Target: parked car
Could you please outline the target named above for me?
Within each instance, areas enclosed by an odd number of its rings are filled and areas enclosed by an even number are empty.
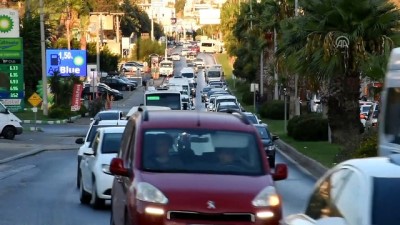
[[[112,158],[116,156],[120,149],[122,135],[125,127],[116,127],[98,128],[93,141],[92,148],[85,149],[80,165],[81,176],[80,187],[80,201],[82,204],[86,204],[90,203],[94,208],[99,208],[105,206],[105,200],[111,200],[111,189],[114,177],[109,173],[109,164]]]
[[[124,81],[123,79],[115,77],[108,77],[104,79],[102,79],[102,83],[106,84],[107,85],[111,88],[121,91],[132,91],[137,87],[129,81]]]
[[[275,166],[275,162],[276,146],[274,142],[275,141],[279,139],[279,137],[271,134],[267,126],[263,124],[254,124],[254,125],[258,131],[261,139],[263,143],[264,149],[266,152],[268,159],[270,167],[274,167]]]
[[[263,224],[278,225],[282,215],[282,206],[281,197],[275,187],[274,181],[286,179],[287,175],[287,166],[283,164],[277,164],[273,173],[270,169],[263,145],[254,126],[241,114],[229,114],[188,111],[144,111],[135,113],[129,120],[122,139],[121,150],[116,158],[112,159],[110,166],[110,171],[115,177],[112,188],[111,211],[111,225],[146,224],[158,225],[171,224]]]
[[[82,159],[83,155],[84,151],[85,152],[92,147],[92,142],[96,134],[97,130],[98,129],[104,127],[110,127],[121,126],[125,127],[126,123],[127,125],[127,120],[93,120],[90,125],[86,135],[85,138],[77,138],[75,142],[76,144],[80,144],[81,146],[78,151],[77,156],[77,177],[76,184],[77,182],[77,187],[80,188],[81,175],[80,170],[80,163]]]
[[[97,92],[93,93],[90,87],[90,84],[85,84],[85,85],[82,91],[82,98],[86,99],[90,99],[94,96],[95,98],[99,97],[103,99],[107,99],[107,95],[108,96],[114,100],[117,101],[123,99],[123,94],[117,90],[113,89],[106,85],[101,83],[98,83],[97,87]]]
[[[287,216],[282,222],[283,225],[296,225],[300,224],[309,225],[397,225],[399,220],[399,215],[397,211],[400,201],[400,192],[397,190],[400,185],[400,154],[394,154],[387,157],[376,157],[348,160],[337,165],[326,172],[317,182],[309,198],[306,203],[305,211],[300,213]]]

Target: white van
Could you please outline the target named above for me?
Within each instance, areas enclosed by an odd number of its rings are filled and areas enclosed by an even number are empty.
[[[190,95],[190,87],[189,80],[183,77],[181,78],[173,78],[169,79],[168,83],[168,87],[169,86],[171,90],[172,88],[170,87],[178,86],[177,90],[181,91],[182,94],[186,95]]]
[[[179,78],[180,77],[184,77],[188,79],[190,84],[191,83],[196,84],[195,77],[196,77],[194,69],[190,67],[184,67],[180,72]]]
[[[0,102],[0,136],[4,137],[4,138],[12,140],[15,136],[16,135],[22,134],[23,130],[23,129],[21,125],[22,121],[11,112]]]
[[[173,70],[174,70],[173,66],[173,62],[171,61],[161,61],[160,64],[160,69],[159,67],[160,75],[163,76],[172,76],[173,74]]]
[[[206,82],[208,83],[214,81],[218,81],[218,82],[223,80],[223,77],[222,70],[218,68],[209,68],[206,73]]]

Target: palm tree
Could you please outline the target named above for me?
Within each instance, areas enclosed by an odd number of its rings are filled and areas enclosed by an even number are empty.
[[[313,74],[324,78],[327,89],[323,96],[328,108],[327,114],[332,137],[332,141],[343,145],[347,153],[358,147],[361,125],[359,117],[360,78],[373,68],[365,65],[371,65],[376,58],[383,58],[387,57],[392,47],[399,43],[399,28],[400,14],[394,5],[386,0],[360,0],[356,1],[340,0],[333,1],[329,0],[302,0],[301,5],[304,12],[303,16],[286,19],[283,24],[282,29],[283,41],[277,53],[281,55],[291,55],[297,58],[296,70],[302,74]]]

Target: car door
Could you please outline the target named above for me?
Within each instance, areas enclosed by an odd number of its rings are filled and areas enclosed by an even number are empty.
[[[341,217],[345,219],[348,225],[364,225],[368,216],[367,203],[368,195],[366,181],[362,179],[362,174],[356,170],[350,167],[343,167],[334,171],[321,182],[319,184],[314,191],[307,206],[305,214],[316,220],[325,217]]]
[[[92,155],[84,155],[84,157],[81,163],[82,173],[84,185],[85,189],[90,192],[92,189],[92,171],[95,160],[97,156],[97,152],[100,145],[100,132],[98,131],[94,137],[91,149],[92,149],[94,154]]]
[[[112,209],[112,216],[116,224],[124,224],[124,215],[127,203],[128,203],[127,191],[131,183],[130,178],[119,176],[114,176],[112,191],[112,203],[111,201]],[[134,119],[130,119],[127,124],[121,141],[121,148],[118,154],[118,158],[124,159],[124,164],[126,168],[133,168],[133,155],[132,157],[133,151],[133,147],[136,134],[135,133],[136,124]],[[138,116],[135,113],[133,116],[134,117]]]

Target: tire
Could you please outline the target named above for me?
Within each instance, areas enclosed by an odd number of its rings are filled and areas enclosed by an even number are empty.
[[[96,183],[94,178],[93,180],[92,187],[92,191],[91,195],[90,204],[91,204],[93,208],[98,209],[104,207],[105,203],[105,201],[104,199],[100,199],[97,195],[97,188]]]
[[[10,126],[6,126],[3,130],[2,132],[2,136],[6,139],[13,140],[15,138],[16,132],[15,128]]]
[[[78,163],[77,178],[77,188],[79,189],[80,188],[81,180],[81,174],[79,168],[79,163]]]
[[[275,156],[271,157],[267,160],[269,160],[269,162],[271,168],[275,168]]]
[[[80,200],[81,204],[88,204],[90,201],[90,197],[91,197],[89,193],[88,193],[84,190],[83,186],[82,177],[80,180]]]

